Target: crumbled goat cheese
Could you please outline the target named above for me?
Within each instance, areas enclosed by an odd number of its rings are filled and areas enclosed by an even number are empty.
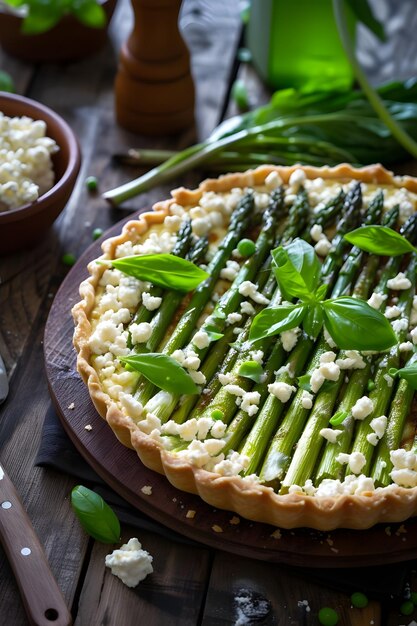
[[[239,397],[243,397],[245,394],[246,392],[247,391],[238,385],[234,384],[227,384],[224,388],[227,392],[231,394]]]
[[[342,359],[336,359],[336,363],[341,370],[352,369],[362,369],[366,367],[366,364],[363,358],[358,351],[352,350],[348,350],[344,353],[346,358]]]
[[[357,495],[374,491],[375,487],[372,479],[363,475],[363,474],[357,476],[353,474],[349,474],[343,481],[331,479],[324,479],[316,489],[311,480],[307,480],[305,485],[302,488],[298,486],[298,492],[304,493],[307,495],[318,497],[335,497],[341,495]]]
[[[394,319],[400,316],[401,314],[401,310],[397,307],[399,306],[393,305],[395,306],[388,306],[386,309],[384,314],[387,319]]]
[[[250,353],[251,360],[252,360],[262,365],[263,360],[264,356],[264,352],[261,350],[251,350]]]
[[[370,425],[370,426],[374,431],[379,439],[381,439],[386,431],[388,420],[386,416],[382,415],[371,420]]]
[[[301,400],[301,404],[303,408],[308,410],[312,408],[313,404],[313,400],[314,396],[310,393],[304,389]]]
[[[300,186],[304,183],[306,179],[306,175],[304,171],[304,170],[297,168],[291,174],[288,182],[289,186],[295,190],[298,190]]]
[[[203,349],[209,346],[210,342],[210,340],[209,336],[206,331],[201,330],[196,332],[192,339],[192,343],[199,349]]]
[[[327,344],[330,348],[335,348],[337,345],[325,327],[324,329],[324,338]]]
[[[236,261],[230,260],[229,259],[226,263],[226,267],[221,270],[220,275],[221,278],[232,282],[236,277],[240,269],[240,265]]]
[[[374,408],[373,402],[370,398],[366,396],[362,396],[362,397],[358,399],[353,407],[351,412],[353,417],[358,420],[362,420],[371,414]]]
[[[417,456],[414,452],[399,448],[401,449],[394,450],[390,452],[390,459],[393,465],[393,469],[390,474],[391,477],[394,483],[402,487],[408,488],[417,487]]]
[[[230,373],[222,374],[224,373],[219,373],[218,376],[219,381],[223,387],[224,386],[230,384],[233,382],[233,375]]]
[[[314,248],[315,250],[318,255],[324,257],[328,255],[331,249],[332,245],[330,241],[326,238],[322,238],[315,244]]]
[[[405,352],[413,350],[413,343],[409,341],[405,342],[403,342],[399,344],[399,351],[401,352]]]
[[[266,176],[265,181],[265,185],[269,192],[270,191],[271,191],[278,187],[282,184],[282,180],[278,173],[279,172],[273,171]]]
[[[233,325],[232,324],[238,323],[242,320],[242,316],[241,314],[236,312],[233,312],[229,314],[226,319],[227,324]]]
[[[393,329],[396,333],[400,333],[400,332],[408,329],[408,319],[406,318],[399,318],[401,319],[397,319],[392,322],[391,323]]]
[[[292,393],[296,391],[296,387],[283,382],[275,382],[268,385],[268,392],[273,395],[279,400],[283,403],[286,403],[291,397]]]
[[[411,282],[406,276],[403,272],[399,272],[396,277],[392,278],[387,281],[387,288],[395,290],[405,290],[411,288]]]
[[[194,382],[198,385],[203,385],[207,382],[206,379],[205,375],[201,372],[193,370],[189,371],[190,376]]]
[[[389,388],[391,388],[393,384],[393,378],[388,374],[384,374],[383,377],[385,380]]]
[[[243,281],[239,287],[239,293],[244,296],[249,297],[257,303],[260,304],[267,305],[270,301],[266,297],[259,293],[255,284],[250,281]]]
[[[316,243],[320,241],[323,237],[323,230],[322,226],[318,224],[314,224],[310,230],[310,235],[312,240]]]
[[[258,412],[259,408],[259,404],[261,396],[256,390],[251,392],[246,392],[243,396],[240,408],[250,416],[254,415]]]
[[[211,225],[210,221],[205,217],[198,217],[191,220],[192,231],[196,236],[201,237],[207,235],[210,229]]]
[[[131,334],[132,343],[134,344],[147,342],[151,336],[152,332],[152,325],[146,322],[143,322],[138,324],[134,323],[130,325],[129,329]]]
[[[177,215],[167,215],[164,220],[164,225],[169,231],[176,232],[178,231],[181,224],[181,218]]]
[[[349,467],[353,474],[360,474],[361,471],[366,464],[366,459],[362,452],[354,452],[350,454],[344,453],[339,453],[335,460],[341,464],[348,464]]]
[[[374,292],[368,300],[367,303],[373,308],[379,310],[384,301],[387,299],[387,295]]]
[[[124,393],[119,393],[119,400],[127,415],[135,420],[139,419],[142,415],[143,411],[143,407],[141,403],[137,400],[130,394]]]
[[[417,343],[417,327],[413,329],[412,329],[410,333],[410,337],[414,345],[416,345]]]
[[[214,466],[213,471],[221,475],[226,476],[235,476],[239,474],[248,467],[250,460],[246,455],[242,455],[235,451],[231,451],[224,460],[220,461]]]
[[[256,314],[256,310],[255,309],[251,303],[247,301],[243,301],[240,306],[240,309],[243,314],[246,314],[250,316],[254,316]]]
[[[200,367],[201,361],[197,354],[193,351],[192,350],[188,350],[186,354],[183,362],[182,365],[189,370],[196,370]]]
[[[333,362],[336,357],[336,353],[329,351],[320,356],[320,366],[311,372],[310,385],[313,393],[317,393],[321,387],[325,380],[338,381],[340,374],[340,369],[338,365]]]
[[[141,545],[137,538],[131,538],[128,543],[122,545],[120,549],[114,550],[111,554],[106,556],[105,561],[105,565],[111,569],[112,574],[118,577],[129,587],[134,587],[148,575],[153,572],[152,562],[153,558],[147,551],[143,550]]]
[[[51,157],[59,148],[54,140],[46,136],[46,123],[42,120],[34,120],[27,116],[19,117],[9,117],[0,112],[0,212],[18,208],[34,201],[52,187],[54,183],[54,174]]]
[[[337,438],[343,431],[341,430],[329,428],[324,428],[320,430],[319,434],[324,438],[331,443],[335,443],[337,442]]]
[[[148,292],[143,292],[142,295],[142,302],[144,306],[148,311],[152,311],[158,309],[160,306],[162,302],[162,298],[157,296],[153,296]]]
[[[284,331],[280,334],[282,345],[285,351],[290,352],[294,348],[297,343],[301,330],[298,326],[294,328],[286,331]]]

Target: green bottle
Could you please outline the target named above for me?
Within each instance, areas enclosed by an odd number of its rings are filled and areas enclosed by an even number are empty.
[[[273,88],[295,87],[310,91],[351,88],[354,76],[349,62],[344,52],[338,33],[332,9],[332,0],[252,0],[247,31],[247,44],[252,54],[254,66],[267,84]],[[355,35],[356,21],[347,6],[346,16],[352,39]]]

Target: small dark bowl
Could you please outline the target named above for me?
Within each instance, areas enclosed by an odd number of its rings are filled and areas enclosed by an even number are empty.
[[[51,156],[55,175],[55,183],[53,187],[33,202],[11,210],[0,212],[0,255],[24,249],[35,243],[48,229],[64,208],[73,190],[80,169],[81,159],[79,143],[74,133],[64,119],[47,107],[33,100],[20,96],[0,91],[0,111],[10,117],[28,116],[35,120],[44,120],[47,126],[46,135],[55,140],[60,150]]]

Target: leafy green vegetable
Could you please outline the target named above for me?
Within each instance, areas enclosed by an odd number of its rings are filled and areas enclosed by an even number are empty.
[[[340,425],[347,418],[349,414],[346,412],[342,411],[338,411],[338,412],[334,414],[330,420],[330,424],[334,426]]]
[[[367,252],[374,254],[388,256],[396,256],[412,252],[417,252],[417,249],[403,236],[390,228],[378,225],[372,225],[370,226],[363,226],[345,235],[344,238],[350,243]]]
[[[298,387],[306,391],[311,392],[311,383],[310,385],[311,375],[309,374],[305,374],[299,377],[298,378]]]
[[[364,300],[347,296],[343,296],[332,300],[324,301],[322,305],[325,325],[327,330],[339,348],[348,349],[365,350],[386,350],[396,343],[396,336],[391,325],[382,313],[368,305]]]
[[[250,379],[257,383],[262,382],[264,373],[261,365],[256,361],[250,360],[252,361],[247,361],[241,364],[238,371],[239,376],[245,377]]]
[[[417,362],[413,360],[413,362],[400,369],[390,368],[389,373],[392,376],[398,376],[408,382],[412,389],[417,390]]]
[[[386,42],[386,36],[383,24],[378,20],[375,17],[368,2],[365,0],[346,0],[347,3],[357,20],[361,22],[383,42]]]
[[[343,161],[355,164],[367,164],[377,162],[389,164],[409,158],[408,147],[401,144],[393,135],[385,120],[381,120],[361,90],[308,93],[291,89],[284,89],[276,92],[268,104],[227,120],[220,125],[205,142],[193,146],[172,156],[164,162],[137,179],[105,193],[104,197],[114,204],[118,204],[159,184],[204,164],[215,164],[221,172],[233,167],[235,171],[264,163],[290,164],[299,163],[319,165],[335,165]],[[394,82],[378,88],[377,92],[391,120],[401,123],[401,129],[412,137],[417,137],[417,78],[402,82]]]
[[[6,5],[14,9],[25,7],[27,14],[24,18],[22,24],[22,32],[29,35],[40,34],[52,29],[60,20],[65,14],[72,14],[81,22],[87,26],[95,28],[101,28],[105,26],[106,22],[106,14],[101,3],[96,0],[49,0],[45,2],[44,0],[4,0]]]
[[[141,280],[149,281],[158,286],[186,292],[193,290],[204,280],[209,276],[204,270],[183,258],[169,254],[150,254],[145,255],[125,257],[111,261],[111,265],[124,273]]]
[[[104,543],[116,543],[120,538],[120,524],[118,519],[114,512],[106,503],[100,495],[81,485],[74,487],[71,493],[71,505],[85,531],[95,539]]]
[[[300,325],[307,311],[303,305],[289,305],[287,306],[281,306],[274,308],[272,307],[264,309],[255,316],[251,325],[249,337],[250,341],[255,341],[277,334]]]
[[[179,363],[169,356],[161,353],[146,353],[142,354],[124,357],[119,357],[120,362],[139,372],[152,383],[161,389],[176,394],[194,394],[199,393],[199,389],[185,369],[179,365]]]
[[[284,248],[280,247],[271,252],[275,265],[278,267],[288,260],[302,278],[305,285],[309,292],[313,291],[317,288],[320,278],[321,265],[313,247],[302,239],[297,238]]]

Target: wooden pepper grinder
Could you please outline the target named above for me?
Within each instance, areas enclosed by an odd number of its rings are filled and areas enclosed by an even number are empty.
[[[182,0],[131,0],[134,13],[134,28],[121,50],[119,67],[115,83],[115,97],[116,117],[119,124],[130,131],[150,135],[172,134],[192,126],[194,121],[194,85],[190,71],[189,52],[178,29],[178,16]]]

